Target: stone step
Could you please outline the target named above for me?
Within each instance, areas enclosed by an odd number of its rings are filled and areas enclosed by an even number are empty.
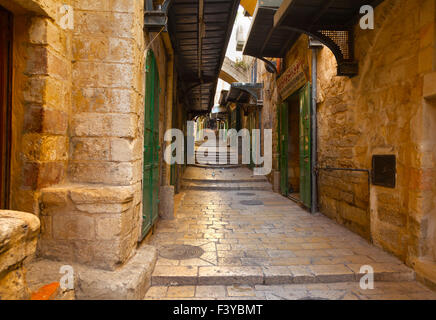
[[[189,166],[207,169],[231,169],[243,167],[243,165],[239,164],[204,164],[196,163]]]
[[[181,188],[192,190],[222,190],[226,191],[239,190],[259,190],[268,191],[272,190],[271,184],[264,182],[240,183],[229,183],[231,182],[223,183],[195,183],[191,182],[189,183],[183,183]]]
[[[257,178],[235,179],[231,179],[231,180],[227,179],[223,180],[224,179],[193,179],[185,178],[184,177],[183,182],[187,183],[202,184],[212,184],[217,183],[215,184],[226,183],[246,183],[257,182],[264,183],[268,182],[266,178],[262,176],[260,176]]]
[[[197,156],[194,158],[198,161],[211,161],[209,160],[216,161],[224,160],[228,161],[232,160],[236,160],[240,159],[236,156],[229,156],[225,157],[217,156]]]
[[[269,267],[248,266],[242,267],[210,266],[203,267],[175,266],[160,266],[155,269],[152,275],[152,286],[204,285],[274,285],[297,284],[331,283],[346,282],[359,282],[364,275],[359,272],[361,266],[347,265],[312,265],[307,267],[297,266]],[[411,281],[415,280],[415,272],[404,265],[397,265],[388,269],[379,268],[374,270],[374,282],[380,281],[382,282],[391,281]]]

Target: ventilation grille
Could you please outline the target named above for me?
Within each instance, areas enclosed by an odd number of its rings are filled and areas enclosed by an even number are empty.
[[[349,32],[347,31],[324,30],[321,30],[320,33],[325,36],[332,40],[339,48],[342,54],[344,60],[348,60],[352,58],[350,50],[350,41]]]

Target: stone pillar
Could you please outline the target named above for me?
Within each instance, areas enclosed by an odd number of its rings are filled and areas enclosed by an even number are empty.
[[[74,8],[75,16],[72,43],[73,60],[72,79],[74,85],[72,91],[72,111],[70,120],[69,157],[66,183],[42,189],[39,204],[44,223],[40,252],[45,257],[76,262],[112,271],[125,263],[135,252],[140,231],[141,213],[142,148],[143,130],[140,124],[143,118],[144,58],[143,22],[143,1],[116,1],[116,5],[108,1],[95,2],[84,0],[77,0]]]
[[[40,221],[36,216],[32,214],[14,211],[8,211],[0,210],[0,242],[1,246],[0,257],[0,300],[14,300],[29,299],[30,293],[26,281],[26,274],[23,262],[34,254],[36,249],[37,238],[40,226]]]

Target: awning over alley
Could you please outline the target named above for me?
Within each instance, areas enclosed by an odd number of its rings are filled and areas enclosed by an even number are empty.
[[[235,103],[255,105],[262,105],[262,95],[263,83],[232,83],[229,91],[226,96],[226,103],[232,102]]]
[[[218,78],[224,59],[240,0],[175,0],[169,11],[169,29],[176,55],[180,81],[185,102],[189,111],[196,112],[208,111],[212,107]]]
[[[258,6],[249,36],[243,53],[256,57],[283,58],[288,50],[293,46],[301,34],[307,34],[320,41],[331,49],[335,55],[338,63],[338,75],[352,75],[357,74],[357,65],[354,60],[353,45],[353,27],[358,20],[360,8],[364,5],[370,5],[375,8],[382,0],[369,1],[365,0],[330,0],[326,1],[316,0],[285,0],[280,4],[276,3],[281,1],[270,0],[271,3]]]

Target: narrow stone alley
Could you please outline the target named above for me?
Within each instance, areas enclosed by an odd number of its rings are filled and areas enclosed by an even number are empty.
[[[436,99],[436,0],[79,0],[0,0],[0,302],[6,300],[138,300],[157,309],[161,303],[143,301],[165,299],[371,300],[436,299]]]
[[[272,191],[271,186],[263,176],[253,176],[251,170],[245,167],[232,168],[216,165],[209,166],[202,165],[188,167],[183,180],[184,189],[176,199],[174,220],[160,222],[150,243],[158,248],[159,254],[155,269],[152,275],[152,286],[146,295],[146,299],[191,299],[195,298],[204,299],[435,299],[436,295],[415,281],[415,273],[396,258],[369,243],[364,239],[320,214],[312,215],[290,200]],[[361,266],[369,265],[374,268],[375,290],[362,290],[359,284]]]

